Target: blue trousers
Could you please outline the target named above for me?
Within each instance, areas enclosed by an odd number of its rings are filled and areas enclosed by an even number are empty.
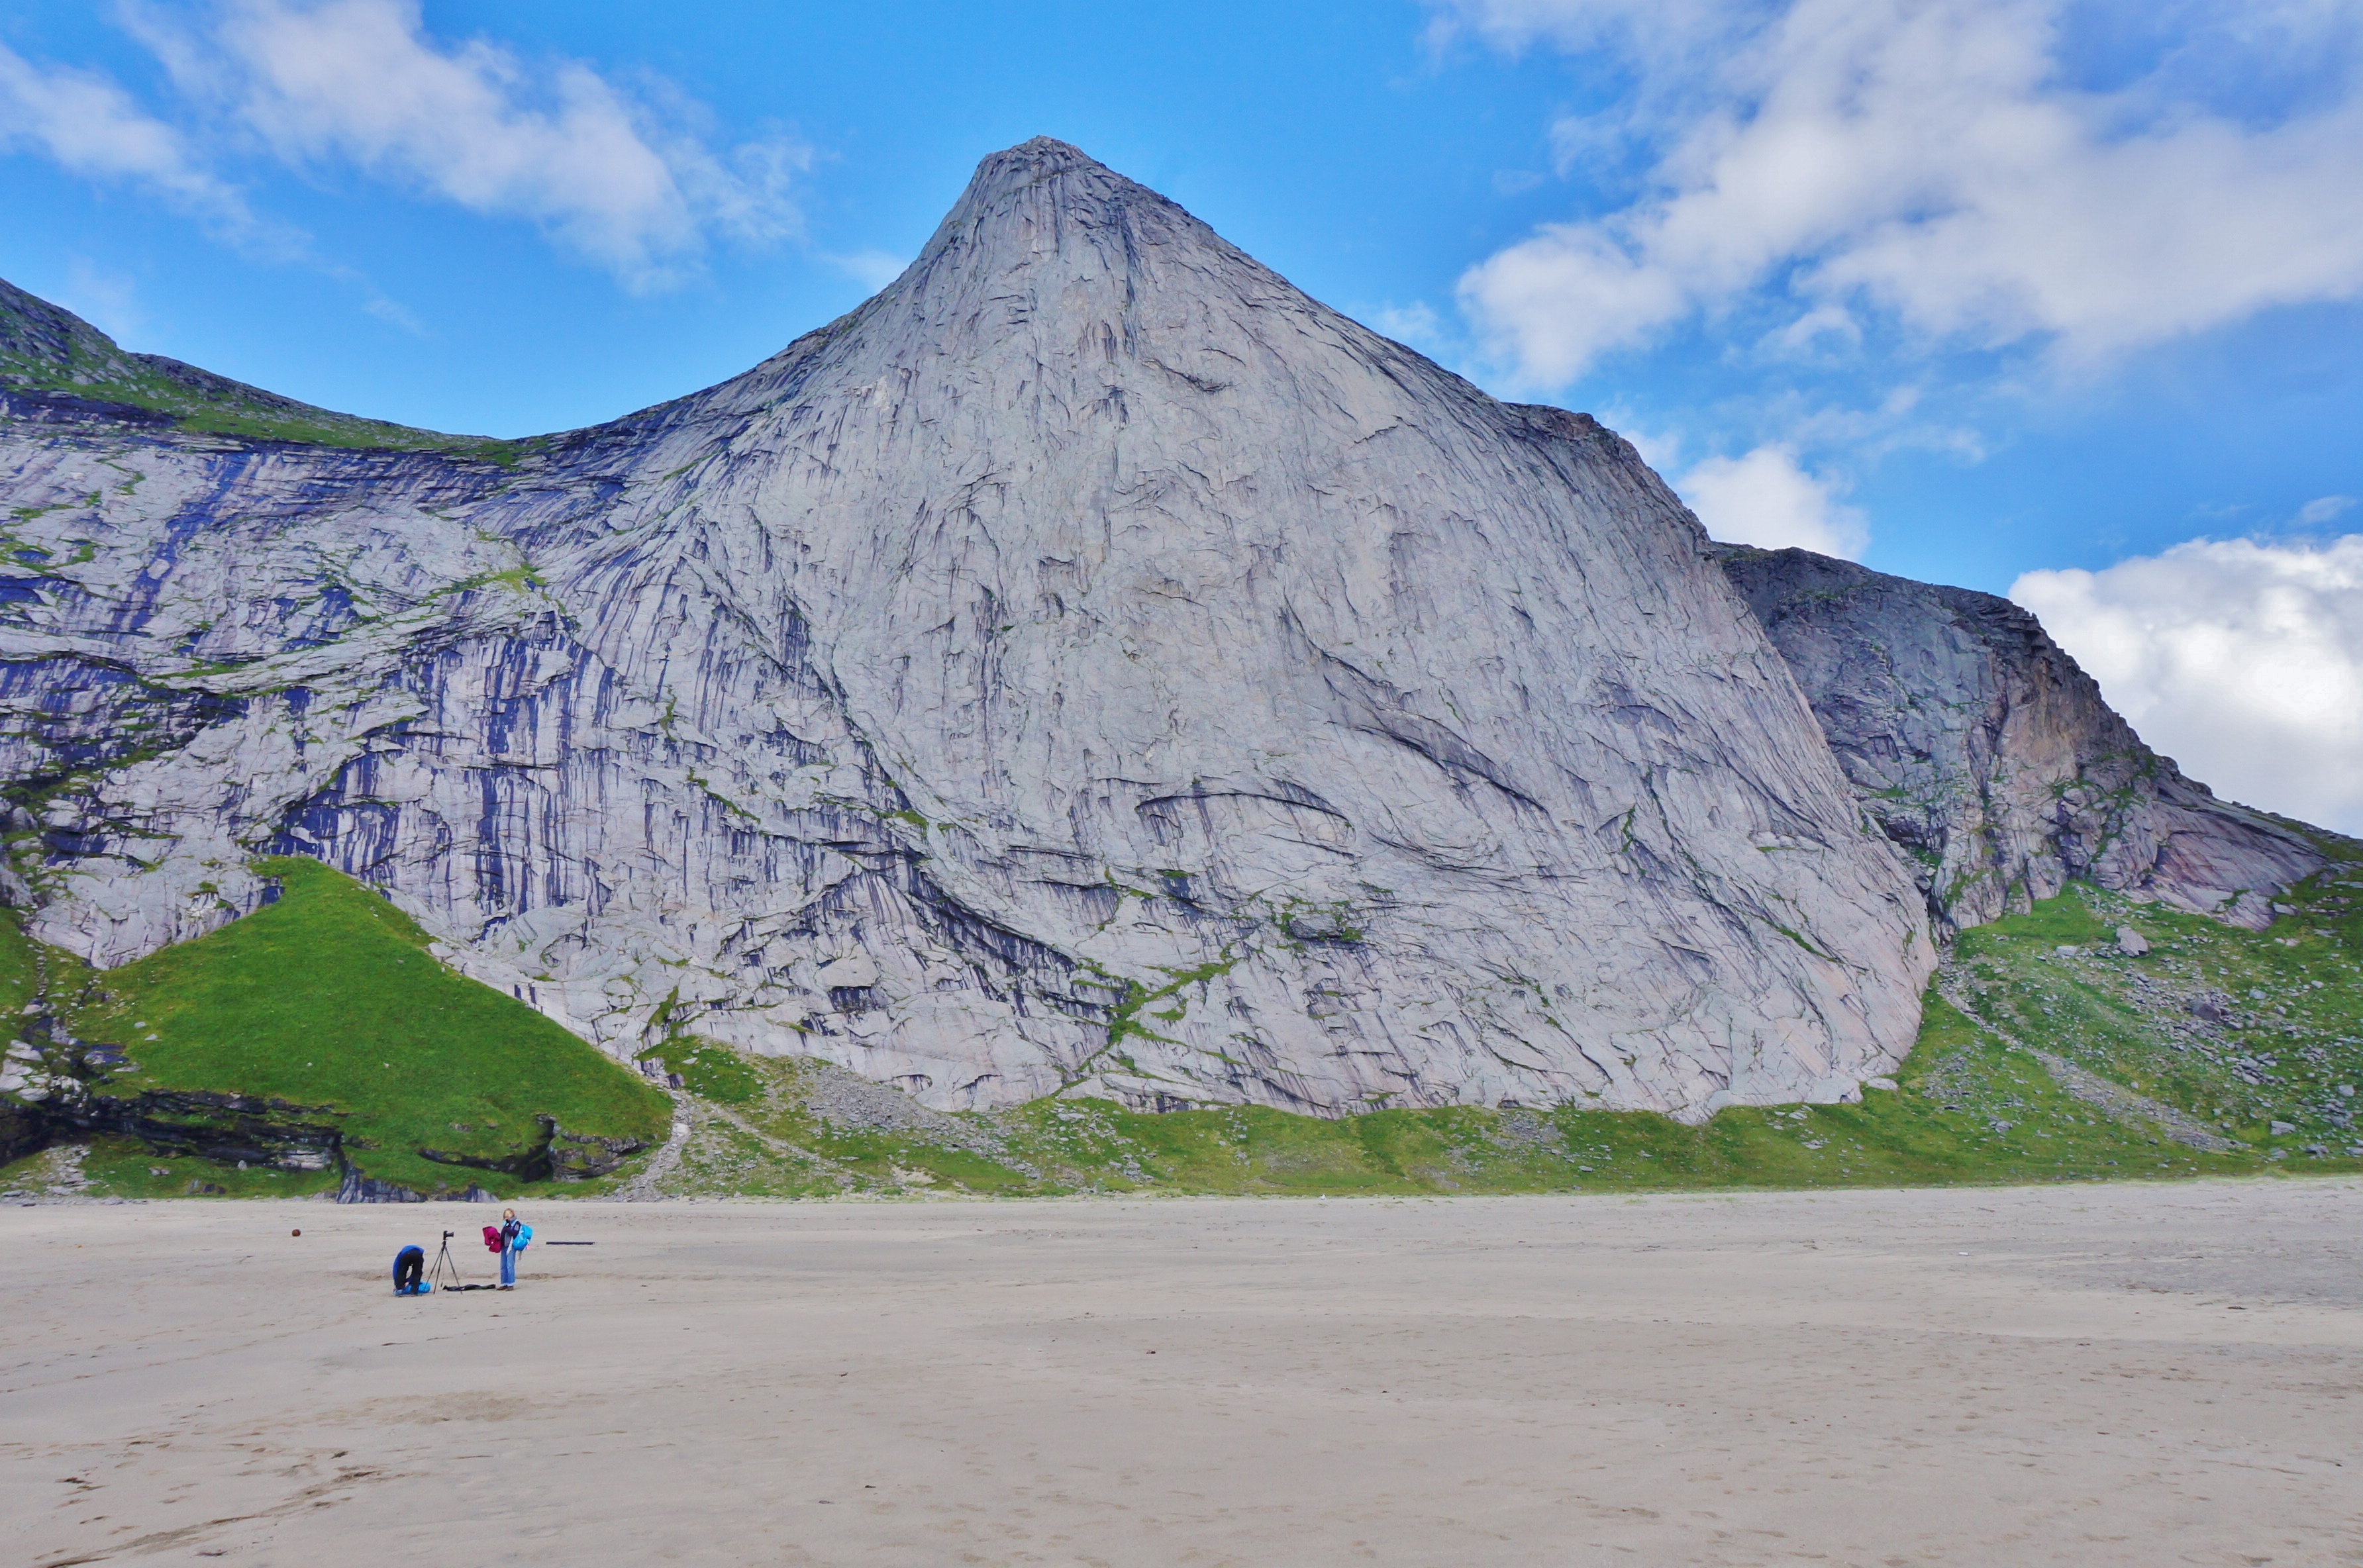
[[[500,1253],[500,1284],[504,1286],[514,1286],[516,1279],[516,1270],[518,1249],[504,1247]]]

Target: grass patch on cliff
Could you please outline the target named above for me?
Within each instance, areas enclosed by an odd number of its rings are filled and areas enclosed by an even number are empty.
[[[135,1065],[95,1085],[94,1093],[132,1099],[148,1090],[224,1092],[325,1109],[320,1120],[341,1126],[347,1159],[364,1175],[430,1194],[481,1183],[504,1194],[538,1189],[514,1176],[427,1158],[422,1151],[496,1164],[524,1160],[545,1138],[544,1116],[567,1131],[660,1143],[670,1121],[670,1101],[643,1079],[516,999],[444,967],[428,952],[426,933],[383,898],[318,862],[291,856],[261,864],[283,889],[279,900],[205,936],[93,977],[67,1021],[81,1040],[120,1044]]]
[[[0,1040],[14,1032],[15,1021],[22,1016],[37,988],[39,971],[34,946],[24,929],[24,912],[12,908],[0,908],[0,1018],[9,1021],[0,1031]]]
[[[663,1070],[681,1075],[688,1090],[709,1100],[736,1105],[760,1099],[769,1083],[749,1059],[722,1044],[693,1036],[675,1034],[660,1045],[642,1054],[637,1060],[660,1064]]]
[[[70,397],[169,415],[183,430],[258,439],[394,451],[433,451],[504,465],[515,464],[529,444],[425,430],[316,407],[157,354],[134,354],[69,310],[0,281],[0,390]]]
[[[168,415],[183,431],[355,449],[427,452],[513,467],[532,446],[527,442],[450,435],[313,407],[201,371],[168,372],[149,357],[124,352],[92,328],[87,337],[77,337],[65,360],[0,353],[0,389],[61,395]]]

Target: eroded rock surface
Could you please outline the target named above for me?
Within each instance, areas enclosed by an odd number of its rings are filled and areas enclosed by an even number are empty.
[[[1697,1115],[1725,1100],[1833,1099],[1909,1049],[1933,944],[1909,871],[1864,821],[1786,666],[1725,584],[1694,523],[1627,445],[1581,414],[1505,404],[1305,297],[1172,204],[1053,141],[992,157],[915,263],[881,295],[734,381],[601,427],[532,443],[516,463],[194,436],[29,392],[8,394],[1,464],[20,569],[6,583],[1,758],[39,851],[17,857],[39,935],[111,965],[203,932],[256,903],[255,853],[309,853],[378,885],[440,937],[442,956],[617,1052],[678,1026],[758,1051],[815,1055],[954,1109],[1074,1089],[1150,1105],[1248,1100],[1328,1113],[1393,1104],[1586,1101]]]
[[[1907,580],[1803,550],[1717,547],[1725,569],[1789,662],[1858,796],[1887,834],[1914,858],[1936,918],[1959,927],[1980,924],[2053,895],[2075,877],[2259,930],[2272,922],[2272,896],[2326,864],[2304,831],[2217,798],[2147,746],[2028,611],[1997,596]]]

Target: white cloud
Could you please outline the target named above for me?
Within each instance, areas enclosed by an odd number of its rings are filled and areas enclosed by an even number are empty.
[[[136,25],[183,89],[223,108],[269,152],[294,165],[330,169],[343,162],[483,214],[525,217],[637,288],[672,281],[716,234],[760,242],[796,232],[801,225],[789,186],[810,161],[809,149],[783,137],[717,150],[698,133],[696,111],[653,88],[636,94],[576,61],[533,65],[483,38],[455,45],[427,36],[416,0],[227,0],[196,25],[179,13],[135,12]]]
[[[0,44],[0,148],[29,145],[71,172],[89,178],[129,181],[143,184],[225,232],[239,235],[255,229],[254,220],[239,193],[208,171],[178,129],[142,110],[122,88],[102,74],[61,66],[37,66]]]
[[[1443,326],[1433,308],[1423,302],[1415,301],[1407,305],[1384,304],[1371,314],[1370,324],[1381,334],[1396,341],[1425,352],[1437,352],[1445,347],[1446,339]]]
[[[1504,51],[1516,52],[1539,42],[1574,53],[1609,47],[1662,61],[1696,53],[1732,29],[1753,7],[1745,0],[1431,0],[1437,11],[1429,33],[1430,44],[1441,45],[1465,31]]]
[[[1833,339],[1842,347],[1858,347],[1862,341],[1862,331],[1851,312],[1837,304],[1821,304],[1792,320],[1763,338],[1758,347],[1781,358],[1799,359],[1814,357],[1824,339]]]
[[[1923,334],[1991,347],[2035,337],[2066,364],[2095,364],[2134,348],[2243,319],[2276,305],[2363,294],[2363,98],[2355,71],[2279,119],[2236,118],[2192,97],[2208,78],[2171,53],[2150,75],[2106,94],[2076,90],[2065,80],[2059,35],[2067,0],[1798,0],[1776,9],[1689,0],[1668,8],[1623,0],[1458,0],[1445,18],[1505,49],[1538,43],[1618,58],[1638,78],[1621,133],[1657,149],[1648,193],[1606,217],[1549,226],[1470,270],[1459,285],[1463,306],[1506,373],[1532,385],[1563,385],[1605,351],[1643,342],[1672,323],[1761,292],[1791,296],[1799,313],[1862,301]],[[2357,52],[2350,6],[2258,12],[2253,25],[2208,35],[2216,77],[2239,74],[2239,50],[2278,61],[2305,41],[2331,60]]]
[[[1488,353],[1525,383],[1552,386],[1570,381],[1602,353],[1644,341],[1659,328],[1689,313],[1693,304],[1681,281],[1670,271],[1636,260],[1619,242],[1595,226],[1549,226],[1540,235],[1497,253],[1464,274],[1458,287],[1461,304],[1477,327]]]
[[[361,306],[365,313],[413,337],[427,337],[427,328],[415,314],[397,302],[372,291]]]
[[[1862,513],[1836,500],[1837,486],[1803,469],[1793,448],[1777,444],[1759,447],[1736,458],[1714,457],[1699,463],[1674,482],[1676,490],[1714,539],[1768,548],[1801,547],[1826,555],[1857,558],[1869,541]]]
[[[78,257],[69,260],[66,288],[59,293],[57,301],[119,342],[135,335],[145,326],[145,315],[139,307],[135,282],[128,275],[100,269],[86,259]]]
[[[2300,508],[2296,520],[2302,526],[2313,527],[2329,523],[2356,505],[2357,498],[2345,495],[2328,495],[2312,500]]]
[[[2190,541],[2153,558],[2134,558],[2100,571],[2036,571],[2018,578],[2009,595],[2041,617],[2052,635],[2099,681],[2109,700],[2153,745],[2224,795],[2349,833],[2363,832],[2363,535],[2325,542]]]
[[[825,255],[822,260],[874,293],[893,282],[909,265],[909,258],[875,248],[868,248],[853,252]]]
[[[1646,463],[1661,476],[1672,470],[1679,460],[1685,442],[1680,428],[1658,428],[1643,425],[1641,414],[1613,405],[1598,415],[1602,422],[1634,446]]]

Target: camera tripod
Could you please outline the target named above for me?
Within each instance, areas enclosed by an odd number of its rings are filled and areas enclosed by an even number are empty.
[[[468,1288],[461,1284],[460,1274],[449,1253],[449,1242],[456,1232],[447,1230],[441,1232],[443,1243],[427,1277],[436,1289],[442,1290]]]

